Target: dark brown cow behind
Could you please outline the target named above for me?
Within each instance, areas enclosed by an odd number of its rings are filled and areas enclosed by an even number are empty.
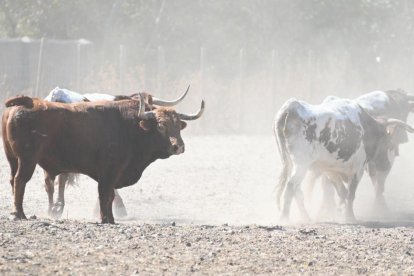
[[[36,165],[39,164],[52,178],[61,173],[72,172],[85,174],[98,182],[98,189],[101,213],[102,223],[114,223],[114,218],[112,212],[112,203],[114,196],[114,188],[122,188],[136,183],[140,178],[145,168],[157,159],[163,159],[175,154],[184,153],[184,143],[180,134],[181,129],[185,128],[186,124],[183,120],[193,120],[200,117],[204,109],[204,100],[198,113],[193,115],[180,114],[169,108],[157,108],[151,111],[144,112],[144,102],[141,94],[138,101],[133,99],[117,101],[87,102],[68,104],[43,101],[44,100],[22,96],[13,98],[6,101],[6,108],[2,120],[2,129],[4,147],[11,170],[11,183],[14,195],[14,211],[12,215],[17,219],[24,219],[23,202],[25,186],[32,176]]]

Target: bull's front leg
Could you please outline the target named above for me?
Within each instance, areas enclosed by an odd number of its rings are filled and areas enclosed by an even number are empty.
[[[101,222],[104,223],[109,223],[113,224],[115,223],[112,210],[112,204],[114,197],[114,189],[112,184],[107,182],[98,182],[98,186],[99,200],[100,208]]]
[[[385,213],[389,212],[384,196],[384,190],[385,182],[389,173],[389,170],[385,171],[381,171],[377,170],[376,177],[376,185],[374,186],[375,190],[375,196],[374,209],[375,213]]]
[[[353,209],[353,204],[355,197],[355,193],[360,180],[362,176],[363,171],[359,173],[354,175],[350,181],[348,185],[348,191],[346,205],[345,214],[345,218],[346,222],[352,222],[350,223],[356,222],[356,220]]]
[[[368,172],[373,185],[375,190],[375,199],[373,208],[373,212],[376,213],[384,214],[390,213],[386,203],[384,196],[385,182],[393,165],[394,159],[395,161],[396,151],[391,149],[388,153],[388,159],[391,165],[387,169],[383,170],[379,170],[374,162],[370,162],[368,165]]]
[[[377,214],[380,213],[388,212],[389,210],[386,204],[386,202],[384,196],[384,188],[385,182],[390,171],[391,170],[387,170],[383,171],[378,170],[374,167],[369,166],[369,174],[373,185],[375,190],[375,199],[373,208],[373,212]]]

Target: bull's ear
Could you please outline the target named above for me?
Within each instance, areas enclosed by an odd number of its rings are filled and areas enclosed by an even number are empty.
[[[180,121],[181,129],[182,131],[187,125],[187,123],[183,121]]]
[[[151,121],[149,120],[141,120],[139,123],[140,128],[141,128],[145,131],[149,131],[151,130],[153,125]]]

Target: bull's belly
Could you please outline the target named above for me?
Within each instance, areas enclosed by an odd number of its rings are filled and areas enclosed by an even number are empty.
[[[321,172],[328,172],[337,173],[345,177],[351,177],[355,174],[359,173],[364,169],[366,161],[366,154],[364,149],[361,146],[348,160],[344,160],[338,157],[338,155],[334,153],[325,152],[321,150],[320,154],[316,157],[312,163],[311,167],[313,170],[317,170]]]
[[[63,158],[59,159],[51,158],[42,158],[37,162],[41,168],[48,172],[51,176],[55,176],[62,173],[78,173],[86,175],[96,180],[97,179],[96,170],[92,167],[86,164],[69,162]]]
[[[362,145],[358,147],[352,155],[346,160],[342,159],[337,151],[330,152],[323,144],[319,143],[310,144],[310,143],[303,141],[295,141],[289,151],[293,162],[298,165],[306,167],[309,169],[322,173],[327,171],[340,174],[344,176],[352,176],[364,169],[367,157],[364,149]]]

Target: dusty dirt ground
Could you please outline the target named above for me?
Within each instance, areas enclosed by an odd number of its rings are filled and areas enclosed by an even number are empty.
[[[400,150],[401,156],[397,159],[386,188],[386,197],[391,213],[381,218],[372,213],[373,189],[365,177],[357,191],[355,210],[359,223],[353,225],[343,224],[339,221],[317,222],[318,188],[307,206],[313,221],[305,225],[297,223],[296,210],[292,209],[292,219],[296,224],[280,227],[273,191],[280,168],[280,164],[273,136],[184,136],[187,150],[183,155],[157,161],[146,170],[140,182],[131,187],[119,190],[130,214],[115,225],[101,225],[93,215],[97,194],[96,182],[82,176],[77,187],[67,187],[65,212],[60,220],[47,219],[47,196],[43,187],[43,172],[38,168],[27,186],[24,205],[27,216],[36,215],[36,219],[15,222],[7,220],[12,204],[8,164],[4,157],[0,159],[1,192],[0,197],[0,274],[128,274],[141,273],[145,274],[236,273],[352,273],[414,273],[414,184],[410,173],[414,167],[410,158],[414,152],[414,144],[403,145]]]

